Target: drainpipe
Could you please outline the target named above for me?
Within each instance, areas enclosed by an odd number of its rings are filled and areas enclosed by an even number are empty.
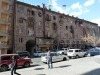
[[[14,0],[13,9],[13,25],[12,26],[13,30],[12,28],[13,32],[13,39],[12,43],[13,47],[12,45],[13,49],[13,53],[15,53],[15,32],[16,20],[16,0]]]
[[[43,36],[45,39],[45,12],[46,8],[45,10],[45,4],[43,4],[43,11],[42,9],[43,17]]]

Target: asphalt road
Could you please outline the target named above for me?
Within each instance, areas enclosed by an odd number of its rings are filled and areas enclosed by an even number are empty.
[[[39,58],[33,58],[31,59],[34,65],[44,65],[43,61],[42,63],[41,61],[41,57],[37,57]]]
[[[99,64],[100,60],[100,56],[96,57],[86,57],[77,59],[73,59],[65,61],[57,62],[58,63],[53,63],[53,69],[48,69],[47,64],[46,64],[39,66],[34,66],[27,68],[17,69],[17,72],[21,74],[22,75],[100,75],[100,62]],[[10,72],[11,71],[8,71],[0,73],[0,75],[11,75]],[[37,59],[35,59],[38,61],[41,61]]]

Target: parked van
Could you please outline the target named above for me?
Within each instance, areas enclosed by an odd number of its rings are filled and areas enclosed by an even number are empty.
[[[83,51],[80,49],[69,49],[67,53],[68,57],[70,58],[75,57],[73,58],[83,57],[87,55],[85,51]]]

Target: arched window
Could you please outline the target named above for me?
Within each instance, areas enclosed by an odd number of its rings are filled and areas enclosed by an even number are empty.
[[[34,27],[34,18],[33,17],[29,17],[28,20],[28,26]]]
[[[57,30],[57,26],[56,23],[53,23],[53,30]]]
[[[39,11],[38,16],[41,17],[42,15],[41,11],[40,13]]]
[[[51,21],[51,16],[47,14],[46,13],[46,18],[45,16],[46,21]]]
[[[53,16],[53,20],[56,20],[56,18],[57,17]]]

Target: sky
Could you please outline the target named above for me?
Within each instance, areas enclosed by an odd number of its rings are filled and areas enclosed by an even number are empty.
[[[60,13],[64,13],[64,14],[72,16],[73,14],[74,17],[78,17],[78,18],[86,20],[91,22],[96,23],[100,26],[100,0],[17,0],[19,1],[27,3],[33,5],[38,6],[36,5],[40,5],[42,8],[42,4],[43,2],[48,9],[50,5],[51,10],[58,12],[59,10]]]

